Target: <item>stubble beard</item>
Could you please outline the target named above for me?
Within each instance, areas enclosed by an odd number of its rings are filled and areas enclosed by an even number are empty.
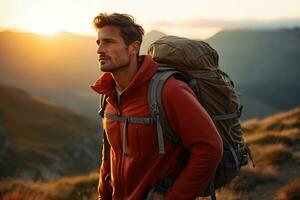
[[[99,64],[100,70],[103,72],[109,72],[114,74],[122,71],[130,65],[130,61],[128,58],[127,62],[117,66],[107,65],[109,66],[102,66],[100,62]]]

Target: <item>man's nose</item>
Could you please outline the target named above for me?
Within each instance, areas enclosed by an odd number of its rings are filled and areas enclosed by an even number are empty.
[[[100,43],[97,48],[97,54],[101,54],[105,53],[105,50],[104,45],[103,45]]]

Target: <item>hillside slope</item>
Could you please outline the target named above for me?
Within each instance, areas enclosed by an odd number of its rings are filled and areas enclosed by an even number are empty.
[[[242,126],[245,131],[245,138],[251,149],[256,167],[254,169],[251,164],[242,168],[239,177],[235,178],[229,185],[217,191],[217,200],[295,200],[300,199],[300,107],[284,113],[279,113],[261,120],[257,119],[252,119],[244,122]],[[32,200],[37,199],[50,200],[59,199],[64,200],[79,199],[92,199],[97,197],[97,182],[99,174],[97,172],[86,176],[79,176],[62,178],[54,181],[25,181],[27,182],[14,180],[10,181],[0,182],[0,195],[2,194],[4,200],[12,200],[15,198]],[[210,200],[210,198],[199,198],[196,200]]]
[[[35,177],[42,176],[42,171],[48,170],[47,168],[56,161],[62,164],[66,160],[70,161],[71,155],[76,152],[75,148],[80,149],[80,144],[84,141],[83,138],[90,138],[97,134],[97,127],[96,122],[84,116],[67,109],[58,106],[53,103],[39,97],[33,96],[22,90],[0,83],[0,139],[0,145],[1,149],[0,158],[0,169],[1,167],[0,177],[13,176]],[[97,160],[97,149],[98,139],[91,146],[95,151],[94,160]],[[38,175],[37,176],[36,168],[40,168]],[[81,170],[77,166],[75,171]],[[75,160],[70,163],[78,162]],[[41,166],[44,166],[42,170]]]
[[[97,96],[89,87],[96,79],[100,74],[97,65],[96,44],[94,38],[75,35],[68,33],[61,32],[51,36],[40,35],[31,33],[5,31],[0,33],[0,80],[11,85],[24,89],[32,94],[40,96],[55,102],[66,107],[86,114],[93,117],[97,116]]]
[[[245,131],[245,139],[251,149],[255,164],[255,168],[250,164],[242,169],[239,177],[233,180],[230,185],[220,190],[218,194],[220,200],[234,200],[243,199],[254,200],[258,199],[269,200],[287,200],[300,199],[300,143],[300,107],[287,112],[279,113],[261,120],[255,119],[245,121],[242,125],[242,127]]]

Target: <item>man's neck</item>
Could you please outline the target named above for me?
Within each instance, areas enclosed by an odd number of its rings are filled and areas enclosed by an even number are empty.
[[[125,67],[117,71],[112,73],[114,79],[116,84],[116,86],[118,89],[118,90],[122,92],[123,90],[127,88],[127,87],[133,79],[136,74],[138,70],[138,65],[140,64],[136,61],[135,61],[127,67]]]

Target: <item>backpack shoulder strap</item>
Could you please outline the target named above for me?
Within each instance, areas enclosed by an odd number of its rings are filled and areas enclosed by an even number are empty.
[[[177,144],[179,141],[179,137],[173,133],[173,132],[168,122],[167,118],[162,102],[162,89],[165,83],[171,76],[180,72],[173,68],[162,67],[164,68],[158,68],[158,69],[157,73],[153,76],[149,84],[148,89],[148,102],[150,110],[152,116],[156,122],[158,138],[159,150],[160,155],[165,153],[163,137],[165,135],[172,143]]]
[[[107,95],[103,94],[101,94],[99,98],[99,109],[98,113],[103,120],[104,116],[104,112],[106,105],[107,101],[106,103]]]
[[[105,131],[103,127],[103,125],[104,111],[105,111],[107,95],[103,94],[101,94],[99,100],[99,107],[100,109],[98,113],[100,115],[102,124],[103,136],[103,145],[102,149],[103,159],[106,160],[110,160],[110,145],[107,139],[107,136]]]

